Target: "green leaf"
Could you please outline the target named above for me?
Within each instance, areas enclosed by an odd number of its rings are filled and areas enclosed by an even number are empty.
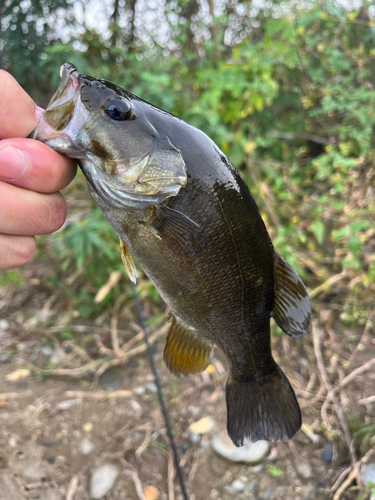
[[[321,245],[322,245],[324,238],[325,231],[325,227],[324,223],[320,220],[316,220],[315,222],[314,220],[310,226],[310,228],[317,240],[320,246]]]

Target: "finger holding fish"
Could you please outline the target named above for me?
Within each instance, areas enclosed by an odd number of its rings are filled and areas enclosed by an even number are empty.
[[[24,264],[32,258],[36,247],[34,235],[47,233],[56,230],[63,224],[66,214],[66,205],[58,191],[66,186],[74,177],[76,170],[74,161],[60,155],[43,144],[26,138],[36,126],[43,110],[37,107],[29,95],[23,90],[9,73],[0,69],[0,83],[2,90],[0,98],[0,172],[1,211],[0,224],[0,269],[14,268]]]

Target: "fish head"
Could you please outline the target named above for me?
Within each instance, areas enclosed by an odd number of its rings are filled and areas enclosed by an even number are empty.
[[[110,82],[80,74],[72,63],[65,63],[60,70],[61,82],[44,113],[34,133],[34,138],[43,142],[58,152],[77,160],[87,179],[89,188],[111,205],[120,208],[124,207],[140,209],[160,203],[168,197],[177,195],[180,189],[186,186],[187,180],[186,167],[180,151],[172,145],[168,137],[160,133],[149,119],[155,108],[128,91]]]

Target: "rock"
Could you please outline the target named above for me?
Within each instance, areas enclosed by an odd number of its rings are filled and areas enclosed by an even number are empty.
[[[99,378],[98,384],[102,389],[109,390],[114,390],[118,388],[121,384],[123,379],[121,375],[120,375],[115,371],[105,371]]]
[[[241,447],[236,447],[232,442],[226,433],[218,437],[214,437],[211,442],[211,445],[215,453],[216,453],[222,457],[233,462],[242,462],[248,464],[254,464],[259,462],[266,458],[269,452],[269,442],[261,440]]]
[[[326,463],[330,463],[332,462],[333,454],[333,447],[332,443],[327,443],[323,449],[321,455],[322,460],[326,462]]]
[[[139,412],[142,408],[140,404],[135,400],[130,400],[129,403],[131,410],[132,415]]]
[[[244,486],[243,482],[238,479],[237,479],[233,481],[231,485],[232,490],[237,491],[235,492],[240,492],[244,490],[245,488],[245,484]]]
[[[54,351],[52,347],[48,345],[44,345],[41,350],[41,354],[46,357],[49,358],[53,355]]]
[[[145,392],[145,388],[142,384],[141,386],[139,386],[133,389],[133,392],[134,394],[139,396],[144,394]]]
[[[5,364],[10,362],[12,354],[5,352],[0,355],[0,362],[1,364]]]
[[[213,429],[215,424],[211,417],[207,416],[202,418],[197,421],[190,424],[189,428],[188,428],[190,432],[197,434],[205,434],[212,430]]]
[[[28,465],[30,466],[26,467],[23,473],[23,476],[29,479],[38,480],[46,477],[45,471],[40,468],[36,467],[32,465]]]
[[[157,500],[160,498],[160,494],[159,490],[155,487],[151,485],[146,485],[143,490],[143,495],[145,500]]]
[[[264,464],[260,464],[255,466],[250,470],[255,474],[258,474],[264,470]]]
[[[4,332],[8,330],[10,326],[8,321],[5,319],[0,319],[0,332]]]
[[[86,456],[90,455],[93,451],[95,447],[93,443],[87,438],[84,437],[79,443],[78,446],[78,451],[82,456]]]
[[[145,384],[144,387],[146,391],[147,392],[152,394],[157,392],[157,388],[156,384],[152,382],[149,382]]]
[[[94,499],[100,499],[104,497],[113,487],[117,479],[119,473],[117,467],[112,464],[108,463],[104,464],[93,470],[91,477],[90,484],[90,497]]]
[[[199,434],[189,431],[188,430],[187,436],[189,440],[193,443],[197,443],[200,439],[200,438]]]
[[[300,463],[296,464],[296,468],[297,472],[302,478],[307,480],[312,478],[313,474],[313,472],[309,463],[305,462],[298,462]]]
[[[375,464],[374,462],[365,464],[363,468],[362,469],[362,475],[364,484],[369,487],[371,484],[375,484]],[[375,500],[375,493],[373,489],[372,491],[369,500]]]
[[[257,480],[254,480],[252,481],[248,483],[247,482],[246,489],[248,491],[253,491],[255,488],[258,482]]]

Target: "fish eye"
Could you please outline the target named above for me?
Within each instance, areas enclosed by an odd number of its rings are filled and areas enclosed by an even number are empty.
[[[124,121],[130,119],[132,115],[130,106],[125,101],[118,99],[112,99],[107,101],[104,105],[104,111],[111,119],[119,121]]]

